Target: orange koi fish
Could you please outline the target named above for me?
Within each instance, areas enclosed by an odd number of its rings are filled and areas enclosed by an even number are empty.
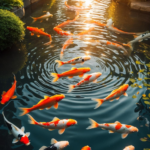
[[[6,93],[4,90],[2,94],[1,97],[2,95],[1,104],[3,104],[7,103],[10,99],[14,99],[18,97],[15,95],[14,94],[16,87],[17,82],[16,79],[15,74],[14,76],[14,82],[12,86]]]
[[[63,57],[64,51],[70,44],[73,44],[73,38],[71,37],[68,39],[67,39],[63,45],[63,46],[60,53],[60,59],[64,58]]]
[[[104,27],[106,26],[106,24],[102,24],[101,22],[93,20],[87,20],[83,23],[91,23]]]
[[[89,33],[90,32],[95,28],[93,27],[89,28],[89,29],[82,32],[76,35],[80,37],[78,38],[80,38],[84,35]]]
[[[80,150],[91,150],[91,146],[90,148],[87,144],[87,146],[85,146]]]
[[[52,40],[52,39],[51,35],[45,32],[44,31],[43,27],[42,29],[34,28],[36,27],[31,27],[27,26],[27,28],[30,32],[31,30],[31,35],[32,37],[35,33],[37,36],[38,37],[40,37],[40,35],[46,36],[50,38],[50,42],[45,43],[45,45],[47,45],[51,44]]]
[[[55,27],[53,28],[54,30],[55,31],[59,34],[63,36],[63,35],[66,36],[72,36],[73,34],[67,31],[65,31],[60,28]]]
[[[135,150],[135,147],[132,145],[126,147],[122,150]]]
[[[91,57],[87,55],[88,56],[83,56],[77,57],[65,62],[63,62],[59,60],[55,60],[55,62],[57,62],[59,66],[57,67],[59,67],[66,64],[70,64],[74,65],[78,63],[84,64],[84,62],[91,59]]]
[[[107,123],[99,124],[95,121],[94,120],[89,118],[89,120],[91,124],[92,125],[87,128],[88,129],[97,128],[101,128],[105,130],[109,130],[109,133],[116,133],[114,132],[121,133],[122,135],[122,137],[123,139],[127,137],[129,135],[127,134],[138,132],[138,128],[135,127],[130,125],[122,124],[121,123],[117,121],[114,123]]]
[[[83,78],[84,78],[84,79],[80,81],[80,82],[75,85],[69,85],[69,89],[68,94],[70,92],[76,87],[81,86],[79,85],[90,83],[90,82],[97,83],[97,78],[101,76],[103,74],[99,72],[95,72],[97,73],[93,73],[89,75],[86,74]]]
[[[97,105],[96,105],[95,109],[99,107],[104,103],[102,102],[109,101],[113,101],[114,99],[119,100],[119,99],[121,95],[128,96],[126,92],[127,88],[128,90],[129,85],[127,84],[125,84],[119,87],[119,88],[112,91],[106,98],[102,99],[93,99],[91,100],[97,101]]]
[[[46,19],[47,22],[51,16],[52,17],[54,16],[48,12],[44,15],[36,18],[35,17],[31,17],[34,21],[33,22],[37,21],[38,20],[44,21],[42,20],[45,19]]]
[[[30,117],[29,123],[32,124],[40,126],[49,130],[50,131],[52,131],[56,129],[59,129],[58,133],[61,134],[63,134],[66,128],[70,127],[70,126],[78,124],[77,123],[77,121],[73,119],[64,119],[60,120],[59,118],[55,117],[54,117],[52,121],[48,122],[37,122],[32,116],[28,114],[29,119]]]
[[[54,78],[52,82],[56,82],[59,78],[63,77],[67,77],[68,75],[68,78],[73,78],[73,76],[76,76],[83,77],[83,76],[85,73],[90,71],[91,69],[89,67],[85,68],[78,68],[72,67],[71,70],[64,72],[60,74],[55,73],[51,73],[51,76],[55,77]]]
[[[51,97],[45,96],[44,95],[44,99],[40,100],[37,104],[30,108],[20,108],[23,112],[23,113],[19,115],[22,116],[28,113],[29,113],[34,110],[38,110],[36,109],[42,110],[46,108],[46,109],[50,109],[53,105],[56,110],[58,107],[58,102],[62,100],[64,97],[65,99],[65,95],[61,94],[58,95],[55,95]]]

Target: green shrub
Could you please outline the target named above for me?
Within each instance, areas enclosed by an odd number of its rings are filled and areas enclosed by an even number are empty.
[[[9,11],[0,9],[0,50],[5,50],[3,49],[9,48],[14,44],[19,41],[23,40],[24,34],[25,36],[24,29],[25,31],[24,24],[20,19],[19,17],[18,17],[13,13]]]
[[[0,9],[5,9],[10,10],[14,7],[22,7],[23,5],[23,1],[21,0],[0,0]]]

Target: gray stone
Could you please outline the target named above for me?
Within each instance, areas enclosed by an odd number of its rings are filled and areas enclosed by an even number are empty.
[[[13,12],[20,18],[21,18],[25,15],[25,11],[23,7],[22,8],[18,8],[14,7],[12,11]]]

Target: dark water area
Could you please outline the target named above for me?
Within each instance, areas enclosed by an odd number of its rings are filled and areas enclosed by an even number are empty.
[[[101,40],[116,41],[124,43],[131,41],[134,37],[131,35],[124,35],[113,33],[102,27],[94,25],[83,23],[88,18],[99,21],[106,24],[108,19],[112,18],[114,22],[114,26],[124,31],[141,32],[150,30],[150,26],[149,15],[131,11],[125,6],[119,5],[109,0],[94,1],[90,0],[84,0],[84,6],[91,4],[93,9],[81,11],[78,19],[74,22],[64,27],[63,30],[68,31],[74,34],[78,34],[91,26],[95,27],[91,33],[86,35],[80,40],[75,38],[73,42],[65,51],[63,61],[66,61],[78,56],[82,56],[88,51],[92,59],[85,62],[82,66],[78,64],[74,67],[90,67],[91,71],[88,73],[101,72],[102,74],[97,83],[90,83],[76,88],[71,93],[67,93],[69,85],[78,83],[82,78],[74,77],[72,79],[62,78],[56,83],[52,83],[53,78],[49,74],[53,72],[60,73],[71,69],[72,65],[65,65],[59,68],[55,61],[60,59],[59,57],[62,46],[68,38],[57,34],[53,29],[57,25],[67,20],[72,20],[76,15],[74,11],[67,10],[64,4],[65,0],[44,0],[40,6],[32,8],[33,6],[29,7],[26,15],[23,19],[25,26],[31,26],[40,28],[44,28],[46,32],[52,35],[52,43],[50,48],[44,45],[49,39],[43,36],[39,38],[36,36],[31,36],[29,31],[26,30],[26,34],[25,38],[17,52],[10,55],[8,60],[5,53],[1,55],[0,64],[1,71],[0,76],[0,93],[9,89],[13,80],[12,72],[16,73],[17,85],[15,94],[18,97],[4,105],[0,105],[0,113],[5,112],[6,118],[20,128],[23,126],[25,127],[25,132],[31,132],[30,138],[31,144],[27,147],[20,143],[15,144],[11,144],[14,137],[8,134],[7,129],[3,120],[2,115],[0,115],[0,150],[7,150],[11,149],[18,150],[37,150],[44,145],[49,146],[52,137],[59,141],[68,140],[70,145],[65,150],[80,150],[83,146],[88,145],[94,150],[120,150],[129,145],[134,145],[136,150],[141,150],[145,148],[150,148],[149,142],[142,142],[140,139],[150,134],[149,127],[145,126],[145,122],[136,120],[140,113],[135,113],[136,104],[140,101],[146,106],[141,98],[144,93],[148,94],[149,90],[143,84],[143,82],[149,82],[143,78],[148,77],[149,68],[145,65],[150,62],[149,58],[150,40],[134,44],[134,50],[129,57],[124,56],[122,52],[118,50],[108,48],[103,45],[94,44],[86,41],[93,40]],[[47,122],[52,120],[55,116],[61,119],[74,119],[78,121],[77,125],[67,128],[63,134],[59,135],[57,130],[49,131],[40,127],[29,124],[27,115],[19,116],[21,112],[19,107],[25,107],[29,108],[38,103],[45,95],[50,96],[62,93],[66,97],[59,104],[58,110],[53,108],[46,110],[36,110],[30,113],[38,122]],[[85,129],[90,125],[88,118],[92,118],[99,123],[111,123],[118,121],[124,124],[133,125],[139,129],[138,133],[129,134],[127,138],[122,139],[120,133],[109,134],[108,131],[99,128],[88,130]],[[94,109],[96,102],[92,101],[91,98],[104,98],[114,90],[124,84],[129,84],[130,86],[127,91],[128,97],[123,96],[117,101],[103,103],[103,105],[97,109]],[[53,18],[50,18],[49,21],[44,20],[43,22],[37,21],[33,23],[32,17],[38,17],[43,15],[48,11],[53,14]],[[80,1],[74,0],[69,0],[68,5],[78,5]],[[133,87],[130,78],[137,80],[134,82],[143,88]],[[139,73],[140,69],[145,69],[144,72]],[[142,65],[136,63],[137,59]],[[141,82],[137,78],[142,78]],[[131,97],[136,94],[136,98]],[[142,115],[146,114],[146,110]],[[149,119],[149,115],[145,116]]]

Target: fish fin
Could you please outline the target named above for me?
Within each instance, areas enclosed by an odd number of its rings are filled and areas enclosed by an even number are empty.
[[[130,42],[126,43],[128,44],[123,44],[124,46],[128,46],[132,52],[133,50],[133,44]]]
[[[112,91],[111,94],[117,91],[119,89],[116,89]]]
[[[44,110],[44,108],[40,108],[39,110]]]
[[[30,136],[30,132],[26,132],[28,133],[24,134],[28,137]]]
[[[41,31],[44,31],[44,28],[40,28]]]
[[[74,63],[70,64],[73,65],[77,65]]]
[[[114,123],[119,124],[117,123],[122,124],[118,121],[115,121]]]
[[[76,70],[77,68],[76,67],[72,67],[71,70]]]
[[[60,134],[63,134],[65,130],[65,128],[61,129],[57,132]]]
[[[62,66],[63,65],[65,64],[63,62],[59,60],[55,60],[56,63],[58,63],[58,67]]]
[[[10,98],[12,99],[16,99],[17,97],[18,96],[14,95]]]
[[[126,93],[122,94],[125,96],[128,96],[128,94]]]
[[[119,100],[120,97],[117,97],[116,100]]]
[[[39,101],[38,104],[44,101],[46,99],[43,99]]]
[[[34,33],[31,32],[31,36],[34,36]]]
[[[51,76],[55,77],[54,78],[52,82],[56,82],[59,78],[58,74],[56,73],[51,73]]]
[[[99,126],[97,122],[90,118],[89,119],[89,120],[91,124],[90,126],[85,129],[88,129],[97,128]]]
[[[68,76],[69,79],[73,78],[73,76]]]
[[[79,64],[83,65],[85,63],[83,62]]]
[[[105,128],[101,128],[103,130],[107,130]]]
[[[79,77],[83,77],[84,75],[85,74],[81,74],[80,76],[79,74]]]
[[[97,102],[97,103],[94,109],[96,109],[102,105],[104,101],[104,99],[92,99],[92,100]]]
[[[44,98],[45,99],[49,98],[50,97],[45,95]]]
[[[69,85],[69,89],[67,93],[70,93],[75,87],[75,85]]]
[[[54,144],[58,142],[56,139],[52,138],[51,140],[51,144]]]
[[[4,96],[6,92],[7,91],[3,91],[1,96]]]
[[[39,22],[42,23],[44,21],[42,20]]]
[[[48,110],[52,107],[50,106],[45,109]]]
[[[51,12],[47,12],[46,15],[49,15],[50,13]]]
[[[52,121],[55,121],[60,120],[58,117],[54,117]]]
[[[47,129],[50,131],[56,130],[54,129]]]
[[[111,102],[115,101],[114,100],[113,98],[112,100],[108,100]]]
[[[38,123],[31,115],[27,114],[30,120],[27,121],[31,124],[38,124]]]
[[[21,131],[24,132],[25,131],[25,127],[23,127],[25,126],[21,127]]]
[[[14,138],[12,142],[13,144],[18,142],[19,140],[18,139]]]
[[[50,18],[46,18],[46,21],[50,20],[48,19]]]
[[[138,41],[140,42],[144,41],[142,40],[142,39]]]
[[[40,37],[40,35],[37,35],[37,37]]]
[[[18,108],[23,111],[20,115],[21,116],[22,116],[30,112],[30,108]]]
[[[128,133],[124,133],[121,135],[122,139],[126,138],[128,135]]]
[[[45,150],[47,147],[46,146],[42,146],[39,150]]]
[[[93,81],[93,83],[97,83],[97,79]]]
[[[113,25],[113,23],[112,19],[108,19],[107,22],[107,26],[109,26],[109,27]]]
[[[58,101],[54,106],[55,109],[59,108],[58,107]]]
[[[83,79],[87,78],[89,75],[90,74],[85,74],[83,77]]]
[[[110,130],[109,129],[109,133],[114,133],[114,131]]]

